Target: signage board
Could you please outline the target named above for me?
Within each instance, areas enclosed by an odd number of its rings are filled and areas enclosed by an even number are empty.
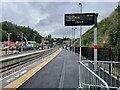
[[[74,14],[65,14],[65,26],[80,26],[91,25],[95,24],[95,20],[93,19],[95,19],[95,15],[99,15],[98,14],[92,13],[83,13],[79,14],[81,13],[78,13]]]

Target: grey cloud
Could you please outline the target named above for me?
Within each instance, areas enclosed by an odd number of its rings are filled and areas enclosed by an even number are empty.
[[[66,36],[67,37],[71,37],[71,33],[72,31],[71,27],[67,28],[61,27],[63,28],[59,28],[55,30],[52,34],[53,36],[58,37],[56,36],[61,37]]]
[[[70,34],[70,27],[65,27],[64,24],[64,14],[67,13],[71,13],[76,12],[74,13],[79,13],[80,9],[80,7],[77,2],[25,2],[17,3],[19,2],[13,3],[7,2],[2,5],[3,13],[2,12],[3,19],[2,17],[3,21],[6,20],[11,21],[17,24],[29,26],[35,29],[41,34],[44,36],[49,35],[47,34],[52,34],[54,38],[55,37],[59,36],[60,37],[64,35],[65,36],[69,36]],[[100,13],[98,19],[100,20],[105,17],[106,17],[116,8],[117,4],[117,2],[100,2],[102,3],[94,2],[83,2],[83,12],[88,12],[92,11]],[[77,37],[79,37],[79,29],[76,33]],[[87,28],[83,28],[83,32],[87,31]]]
[[[64,14],[67,13],[72,12],[70,11],[76,7],[73,5],[77,3],[67,3],[69,2],[65,3],[59,3],[53,2],[55,3],[44,3],[40,4],[41,6],[41,10],[43,13],[43,14],[47,13],[48,14],[49,12],[49,15],[45,18],[41,20],[36,24],[34,28],[36,28],[39,32],[43,33],[43,31],[47,31],[45,32],[49,31],[47,32],[49,33],[53,32],[52,33],[59,31],[60,30],[56,30],[62,27],[62,29],[66,28],[64,26]],[[45,5],[45,6],[42,5],[46,4]],[[68,8],[65,7],[70,7]],[[33,6],[33,3],[32,4]]]
[[[98,19],[99,21],[104,18],[109,16],[112,11],[114,11],[114,10],[117,6],[118,3],[116,2],[84,2],[83,5],[83,11],[86,12],[90,12],[90,11],[94,12],[98,12],[99,14]]]
[[[31,8],[29,4],[30,3],[24,2],[19,2],[21,3],[15,2],[11,3],[13,2],[4,2],[2,5],[2,11],[3,9],[2,17],[3,15],[2,19],[5,20],[11,21],[18,24],[23,25],[29,26],[27,25],[31,26],[36,23],[36,19],[39,15],[40,16],[42,15],[38,14],[35,8]]]
[[[73,31],[71,26],[67,27],[64,27],[58,28],[52,32],[52,35],[55,37],[60,36],[58,37],[63,37],[64,36],[72,38]],[[80,32],[80,28],[78,27],[74,27],[72,28],[76,28],[75,31],[75,37],[77,37],[78,39]],[[89,27],[85,27],[83,28],[82,26],[82,34],[86,32],[91,26],[87,26]]]

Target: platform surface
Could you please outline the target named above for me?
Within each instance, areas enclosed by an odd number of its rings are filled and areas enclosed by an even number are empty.
[[[74,88],[74,89],[78,88],[79,84],[78,86],[79,78],[79,72],[78,68],[79,62],[78,64],[79,57],[76,53],[75,55],[74,53],[67,50],[62,50],[54,59],[43,68],[39,71],[33,76],[23,84],[19,87],[19,89],[32,88]]]

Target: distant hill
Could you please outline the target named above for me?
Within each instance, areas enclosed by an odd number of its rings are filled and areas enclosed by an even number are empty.
[[[101,47],[111,47],[109,46],[114,47],[119,47],[120,49],[120,6],[118,7],[113,11],[109,17],[105,18],[100,22],[98,24],[98,46]],[[94,36],[94,32],[92,27],[91,29],[89,29],[86,33],[82,35],[82,45],[85,46],[89,47],[93,47]],[[79,45],[78,41],[77,40],[76,44]]]
[[[32,29],[28,26],[28,27],[23,26],[19,26],[16,24],[10,23],[12,22],[5,21],[0,23],[0,25],[3,27],[0,27],[0,32],[2,32],[2,41],[6,41],[7,39],[7,33],[12,33],[10,39],[11,37],[11,41],[21,41],[21,38],[20,37],[23,32],[25,38],[30,41],[33,41],[34,39],[34,35],[35,37],[35,41],[38,43],[42,42],[41,41],[41,35],[36,31]]]

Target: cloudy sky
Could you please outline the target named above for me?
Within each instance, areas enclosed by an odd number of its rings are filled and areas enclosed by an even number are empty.
[[[42,36],[46,36],[51,33],[52,37],[61,37],[65,36],[67,37],[71,37],[71,31],[72,33],[71,27],[65,27],[64,24],[64,14],[67,13],[79,13],[80,9],[78,2],[2,2],[2,21],[6,21],[6,20],[14,23],[20,25],[29,26],[40,33]],[[95,12],[99,13],[98,20],[99,21],[108,16],[109,16],[112,11],[117,7],[118,3],[116,2],[83,2],[83,12]],[[83,27],[82,33],[84,33],[91,27]],[[79,27],[77,27],[76,32],[76,37],[79,37]]]

